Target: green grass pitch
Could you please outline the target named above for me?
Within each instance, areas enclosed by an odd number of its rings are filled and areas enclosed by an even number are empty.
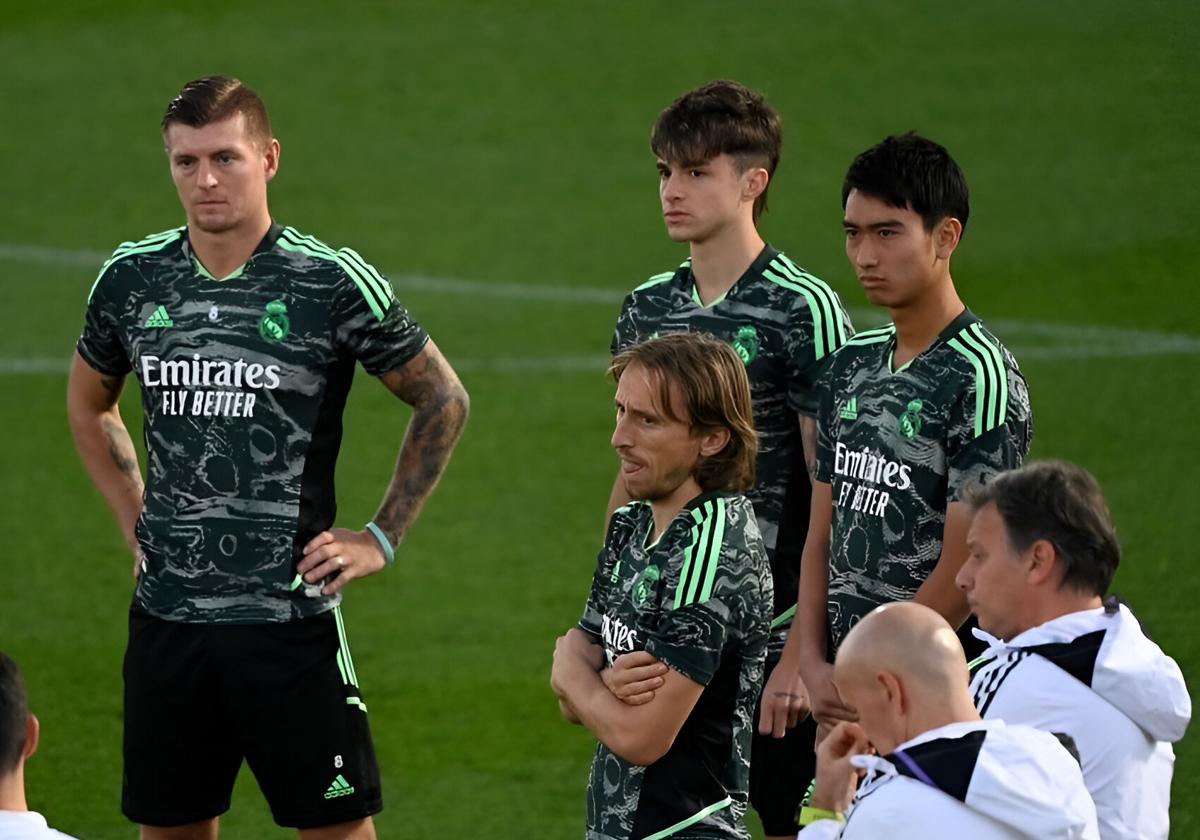
[[[850,158],[889,132],[916,128],[946,143],[968,173],[975,208],[954,269],[962,294],[1017,354],[1030,382],[1037,426],[1033,456],[1077,459],[1098,474],[1116,514],[1127,556],[1116,585],[1190,678],[1200,670],[1195,605],[1200,331],[1195,324],[1200,87],[1192,67],[1199,31],[1192,3],[1146,3],[868,4],[665,2],[323,4],[307,1],[191,6],[72,2],[7,8],[0,24],[0,286],[4,327],[0,332],[0,516],[5,536],[0,645],[24,666],[44,743],[28,770],[32,804],[60,828],[90,840],[134,836],[119,813],[122,658],[130,565],[109,515],[78,464],[64,417],[65,367],[103,251],[182,222],[157,135],[161,110],[185,80],[219,71],[239,75],[264,95],[284,151],[271,202],[277,218],[336,245],[351,245],[395,279],[398,293],[460,369],[474,400],[470,426],[445,480],[389,572],[351,587],[345,613],[384,772],[386,809],[378,820],[381,837],[580,837],[591,737],[561,722],[546,683],[554,637],[577,618],[588,584],[615,462],[609,448],[612,391],[600,372],[622,293],[682,258],[662,232],[647,138],[655,113],[686,88],[725,75],[764,90],[785,116],[785,151],[763,227],[769,239],[840,291],[862,327],[875,325],[842,252],[838,187]],[[359,375],[338,472],[341,524],[358,527],[373,511],[390,473],[407,414],[382,387]],[[1200,837],[1200,753],[1192,736],[1178,748],[1173,837]],[[224,837],[281,837],[248,773],[243,771]],[[137,437],[137,393],[131,387],[122,404]]]

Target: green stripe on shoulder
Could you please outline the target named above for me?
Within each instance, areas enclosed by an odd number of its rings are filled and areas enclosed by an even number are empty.
[[[668,281],[674,276],[675,272],[665,272],[651,277],[646,281],[635,288],[634,291],[641,291],[661,284]]]
[[[895,326],[890,324],[883,327],[863,331],[858,333],[847,340],[846,345],[866,345],[885,342],[891,340],[895,332]]]
[[[97,286],[107,270],[115,263],[125,258],[145,253],[150,253],[161,250],[170,244],[181,239],[187,227],[182,226],[148,236],[136,242],[130,241],[121,243],[107,260],[103,263],[89,292],[88,301],[90,302]]]
[[[770,262],[770,269],[762,271],[765,278],[783,287],[801,294],[807,302],[812,319],[815,356],[818,360],[831,353],[846,342],[848,337],[847,328],[848,320],[838,294],[823,281],[799,267],[785,255],[781,253]]]
[[[357,286],[374,315],[382,322],[394,298],[394,294],[391,285],[376,269],[353,250],[347,248],[336,251],[315,237],[301,234],[290,226],[285,228],[276,243],[283,249],[304,254],[311,257],[335,263]]]
[[[691,514],[693,525],[691,531],[691,543],[685,553],[679,581],[675,591],[674,608],[703,603],[711,597],[724,538],[727,504],[726,499],[718,497],[693,510]]]
[[[1007,412],[1008,400],[1008,377],[1002,354],[995,341],[984,332],[978,323],[973,323],[964,328],[946,343],[970,362],[974,372],[975,397],[974,436],[978,437],[1003,424]]]

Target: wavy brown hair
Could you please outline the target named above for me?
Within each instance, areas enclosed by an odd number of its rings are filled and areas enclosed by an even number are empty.
[[[659,402],[665,414],[673,420],[688,424],[693,434],[705,434],[724,427],[730,434],[728,443],[716,454],[701,458],[692,474],[703,491],[743,492],[754,485],[758,438],[754,427],[750,386],[744,363],[729,344],[698,333],[682,333],[652,339],[626,349],[615,356],[608,373],[617,382],[629,365],[638,364],[656,381],[659,391]],[[677,386],[683,405],[674,405],[671,392],[671,385]]]

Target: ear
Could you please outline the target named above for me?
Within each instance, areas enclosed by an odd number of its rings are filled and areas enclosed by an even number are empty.
[[[876,673],[876,681],[883,693],[888,706],[896,715],[901,715],[907,712],[907,698],[902,684],[895,674],[884,671]]]
[[[277,172],[279,167],[281,146],[279,142],[276,138],[272,138],[266,145],[263,159],[264,163],[265,177],[267,182],[271,181]]]
[[[710,457],[722,451],[729,442],[731,435],[730,430],[724,427],[720,427],[703,432],[700,441],[700,455],[706,457]]]
[[[752,167],[742,174],[742,201],[753,203],[767,188],[770,178],[768,171],[762,167]]]
[[[939,259],[949,260],[961,239],[962,229],[962,223],[957,218],[948,217],[941,220],[934,229],[933,234],[936,255]]]
[[[1060,566],[1057,550],[1051,542],[1043,539],[1035,541],[1026,552],[1028,558],[1029,568],[1026,579],[1032,584],[1040,585],[1049,581],[1059,572]]]
[[[26,737],[23,758],[28,759],[35,753],[38,745],[40,732],[40,724],[34,713],[29,713],[26,724]]]

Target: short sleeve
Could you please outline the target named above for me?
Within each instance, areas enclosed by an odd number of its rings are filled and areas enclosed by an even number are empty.
[[[139,277],[136,268],[126,261],[115,261],[108,264],[102,270],[93,287],[87,305],[83,329],[76,346],[81,357],[93,368],[103,374],[113,376],[123,376],[131,371],[132,364],[120,327],[120,315],[127,299],[131,280],[135,280]]]
[[[817,401],[816,422],[816,480],[826,483],[831,483],[833,475],[835,449],[836,445],[836,422],[835,417],[836,387],[834,370],[827,370],[818,381],[815,389]]]
[[[617,319],[610,345],[610,352],[613,356],[638,342],[633,317],[634,297],[632,294],[625,296],[620,313]]]
[[[367,372],[376,376],[402,367],[419,354],[429,339],[427,332],[395,298],[390,281],[351,250],[345,248],[339,252],[338,262],[347,277],[335,296],[336,336],[339,349],[359,361]]]
[[[811,416],[817,414],[819,407],[818,383],[827,369],[834,354],[853,334],[853,327],[838,295],[821,281],[810,277],[807,293],[797,297],[797,309],[789,320],[785,336],[785,345],[787,349],[787,401],[789,406],[799,413]]]
[[[1014,368],[1008,367],[1002,387],[995,387],[979,376],[954,405],[947,431],[947,501],[959,501],[965,488],[986,481],[1000,472],[1018,467],[1024,462],[1031,444],[1033,425],[1026,383],[1022,375]]]
[[[606,600],[608,589],[606,582],[611,576],[615,565],[623,550],[630,529],[622,512],[629,508],[621,508],[615,512],[610,520],[603,548],[599,552],[590,590],[582,615],[578,623],[579,627],[600,642],[602,635],[602,617],[606,611]]]
[[[764,637],[771,605],[771,592],[763,592],[763,577],[755,565],[750,551],[741,538],[741,527],[725,518],[725,501],[718,498],[716,516],[700,523],[694,543],[685,550],[678,577],[664,593],[664,611],[657,626],[648,631],[644,645],[647,651],[686,677],[702,685],[708,685],[721,665],[723,654],[731,640],[746,638],[752,634],[754,621],[762,618]],[[714,529],[723,529],[724,535],[716,533]]]

